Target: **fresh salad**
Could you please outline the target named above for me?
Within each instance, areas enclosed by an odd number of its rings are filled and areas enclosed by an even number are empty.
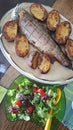
[[[32,82],[27,78],[23,76],[19,76],[21,77],[18,77],[18,81],[17,79],[13,82],[6,95],[5,100],[5,109],[7,116],[11,121],[20,120],[20,119],[23,120],[28,121],[30,120],[40,124],[43,126],[45,126],[45,123],[49,116],[52,116],[58,115],[58,114],[61,110],[62,109],[61,106],[61,102],[60,100],[58,104],[56,101],[56,99],[58,95],[58,90],[62,90],[58,87],[57,88],[54,84],[53,86],[47,85],[46,86],[42,85],[34,84],[36,83]],[[52,115],[50,114],[49,113],[50,109],[53,109],[53,111]]]

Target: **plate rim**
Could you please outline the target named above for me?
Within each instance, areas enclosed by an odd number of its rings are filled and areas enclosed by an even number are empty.
[[[65,80],[60,80],[62,81],[58,80],[52,80],[54,81],[50,80],[46,80],[38,78],[35,76],[27,72],[26,72],[23,70],[14,62],[13,61],[10,55],[11,54],[8,54],[6,50],[5,51],[4,47],[2,43],[1,34],[0,35],[0,48],[3,54],[10,64],[18,71],[25,76],[31,79],[32,80],[36,81],[40,83],[47,84],[51,84],[52,85],[57,84],[64,85],[73,81],[73,77]],[[3,16],[0,21],[4,18],[3,17],[4,17],[10,13],[15,7],[6,12]],[[72,27],[73,27],[73,24],[66,18],[62,15],[60,13],[61,18],[65,20],[70,22]],[[29,4],[33,4],[31,3],[24,2],[19,5],[26,3],[29,5]],[[49,6],[49,7],[51,10],[52,8]],[[44,6],[48,7],[48,6],[44,5]],[[1,29],[1,24],[0,27]],[[42,5],[43,5],[43,4],[42,3]]]

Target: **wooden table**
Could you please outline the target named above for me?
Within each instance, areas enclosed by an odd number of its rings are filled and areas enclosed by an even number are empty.
[[[0,106],[0,130],[42,130],[44,129],[39,126],[33,123],[29,122],[23,121],[9,122],[6,118],[4,110],[3,101],[2,104]],[[73,23],[73,0],[56,0],[53,5],[52,7],[55,9],[59,10],[59,12],[67,18]],[[2,78],[1,77],[0,84],[1,84],[7,88],[9,87],[9,86],[12,82],[20,73],[11,66],[10,66]],[[57,129],[58,130],[69,130],[67,127],[63,126],[63,125],[61,122],[59,126]]]

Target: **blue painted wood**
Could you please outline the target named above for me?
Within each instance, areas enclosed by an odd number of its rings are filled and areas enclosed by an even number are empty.
[[[10,65],[9,63],[4,56],[1,51],[0,49],[0,80],[2,76],[3,76]]]

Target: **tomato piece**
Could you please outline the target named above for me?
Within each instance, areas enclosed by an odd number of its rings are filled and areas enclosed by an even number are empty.
[[[40,88],[34,87],[32,88],[33,92],[40,94],[40,96],[44,96],[45,94],[45,89],[44,88]]]
[[[15,104],[19,106],[19,108],[22,104],[22,101],[20,100],[16,100]]]
[[[27,113],[31,114],[33,112],[34,108],[34,106],[32,105],[30,106],[28,106],[27,109]]]
[[[32,88],[33,92],[38,93],[38,88],[36,87],[34,87]]]
[[[38,93],[42,96],[46,95],[45,94],[45,93],[44,89],[38,89]]]

